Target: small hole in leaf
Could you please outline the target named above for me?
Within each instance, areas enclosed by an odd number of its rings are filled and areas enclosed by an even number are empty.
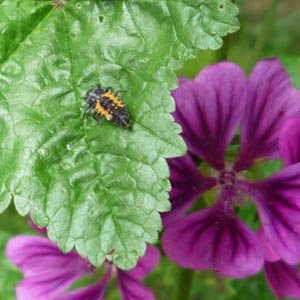
[[[101,24],[104,20],[104,17],[101,15],[99,16],[98,17],[99,22],[101,22]]]
[[[220,4],[219,7],[219,9],[223,9],[224,8],[224,4]]]
[[[76,4],[76,8],[81,9],[82,8],[82,4],[78,3]]]

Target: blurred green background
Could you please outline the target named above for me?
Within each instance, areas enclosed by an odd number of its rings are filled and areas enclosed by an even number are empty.
[[[255,60],[275,56],[281,59],[290,75],[295,86],[300,88],[300,32],[299,28],[300,12],[300,0],[275,1],[261,0],[236,0],[235,2],[240,10],[239,18],[242,26],[238,32],[225,38],[225,47],[217,51],[201,51],[196,58],[187,62],[182,69],[178,70],[177,74],[192,78],[206,65],[226,58],[241,65],[248,74],[252,68]],[[185,285],[191,284],[190,299],[197,300],[271,300],[275,299],[265,281],[263,274],[240,280],[232,280],[218,276],[211,272],[206,271],[196,272],[182,271],[174,264],[168,261],[166,257],[162,256],[161,265],[146,279],[146,283],[154,290],[158,300],[174,299],[178,278],[183,275],[187,278]],[[0,216],[0,300],[14,300],[14,286],[22,277],[18,270],[9,264],[4,255],[5,241],[15,234],[34,233],[28,226],[26,220],[18,216],[12,206]],[[120,299],[114,285],[110,284],[107,293],[106,299],[113,300]],[[261,51],[257,51],[257,42],[263,32],[264,38],[259,42]],[[245,212],[249,212],[249,216],[244,214],[243,218],[250,219],[254,209],[250,209]],[[188,300],[187,295],[182,300]]]
[[[270,6],[274,9],[274,13],[271,17],[269,29],[265,35],[263,49],[256,59],[261,59],[275,56],[280,58],[286,67],[290,75],[295,86],[300,88],[300,32],[299,28],[300,12],[300,0],[236,0],[235,2],[240,11],[239,17],[241,28],[235,33],[230,35],[225,38],[225,47],[217,51],[200,51],[197,57],[187,62],[183,68],[177,72],[177,74],[191,78],[195,77],[202,68],[209,63],[213,63],[221,59],[225,56],[229,60],[238,64],[249,74],[254,64],[253,57],[257,40],[261,34],[264,24],[265,17],[268,13]]]

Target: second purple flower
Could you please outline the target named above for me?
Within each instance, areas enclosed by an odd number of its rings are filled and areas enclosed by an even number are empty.
[[[174,116],[183,129],[183,136],[188,146],[188,154],[181,158],[170,160],[172,190],[171,195],[172,211],[164,215],[165,231],[163,235],[163,247],[170,258],[184,267],[195,269],[209,269],[234,278],[240,278],[257,273],[264,264],[263,248],[258,234],[237,217],[236,209],[242,206],[249,197],[256,206],[262,229],[270,244],[282,261],[292,264],[300,263],[300,163],[290,164],[267,179],[259,180],[248,180],[246,171],[258,161],[279,158],[278,134],[280,126],[285,119],[300,114],[300,97],[298,92],[294,90],[287,74],[277,58],[258,62],[248,80],[240,67],[228,62],[224,62],[206,67],[193,81],[181,79],[178,89],[173,92],[177,108]],[[210,189],[215,189],[219,191],[214,203],[211,207],[185,215],[199,197]],[[236,136],[240,141],[239,150],[234,161],[226,160],[226,150]],[[207,176],[202,173],[198,169],[207,169],[209,165],[211,170]]]

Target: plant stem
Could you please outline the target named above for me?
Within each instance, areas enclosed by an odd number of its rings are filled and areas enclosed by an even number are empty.
[[[178,268],[178,274],[177,285],[175,289],[175,293],[174,300],[188,300],[189,298],[191,288],[194,272],[193,270],[181,268]]]
[[[216,52],[215,58],[216,62],[227,60],[228,58],[229,43],[231,38],[231,35],[227,35],[227,36],[223,38],[223,46],[218,50]]]
[[[259,58],[260,58],[267,40],[269,36],[270,31],[275,15],[279,0],[270,0],[270,2],[266,10],[263,22],[260,33],[259,34],[255,43],[253,52],[251,58],[250,58],[247,70],[251,70],[254,65]]]

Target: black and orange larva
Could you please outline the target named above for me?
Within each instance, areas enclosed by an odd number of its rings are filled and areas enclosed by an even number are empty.
[[[84,97],[87,104],[87,107],[84,113],[85,117],[86,112],[90,110],[94,111],[93,117],[99,124],[99,119],[102,117],[114,124],[122,128],[131,129],[132,127],[132,123],[130,115],[124,103],[118,98],[118,93],[122,91],[119,91],[113,94],[112,88],[102,88],[100,84],[98,84],[89,90]]]

